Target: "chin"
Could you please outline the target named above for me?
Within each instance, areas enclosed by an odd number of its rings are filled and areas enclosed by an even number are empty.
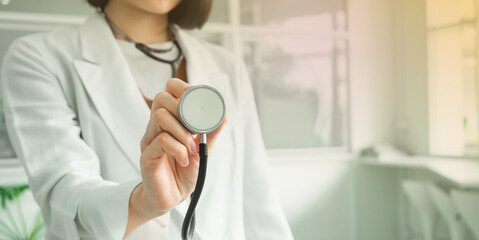
[[[180,1],[181,0],[149,0],[147,1],[138,1],[144,11],[155,14],[165,14],[169,13],[172,9],[176,7]]]

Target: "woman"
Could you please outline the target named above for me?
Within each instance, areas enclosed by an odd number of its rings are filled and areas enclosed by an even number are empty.
[[[251,86],[244,65],[237,71],[232,56],[223,49],[190,36],[183,29],[200,28],[206,20],[211,6],[210,0],[142,0],[89,0],[90,4],[102,10],[92,14],[82,25],[47,33],[34,34],[14,41],[6,55],[2,71],[2,91],[8,130],[13,146],[27,173],[34,196],[41,208],[47,229],[46,239],[180,239],[180,229],[198,173],[198,136],[194,136],[179,123],[177,110],[178,98],[191,85],[206,84],[217,88],[225,98],[228,120],[216,131],[208,135],[210,157],[205,187],[196,211],[195,239],[291,239],[292,235],[268,181],[265,152],[260,132]],[[155,57],[147,56],[134,43],[142,43],[142,50]]]

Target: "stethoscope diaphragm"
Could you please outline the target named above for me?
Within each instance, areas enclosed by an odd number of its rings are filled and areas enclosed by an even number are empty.
[[[214,131],[220,127],[224,120],[226,107],[222,95],[215,88],[205,85],[199,85],[191,87],[184,92],[180,99],[178,107],[178,111],[181,121],[186,128],[195,133],[206,134]]]

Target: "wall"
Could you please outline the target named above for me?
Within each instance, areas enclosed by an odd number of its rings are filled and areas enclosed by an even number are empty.
[[[396,116],[395,141],[398,146],[412,153],[420,155],[425,155],[429,153],[428,132],[428,114],[427,63],[426,9],[425,1],[409,0],[397,0],[395,29],[397,29],[395,38],[396,42],[396,67],[395,96]]]
[[[394,45],[394,39],[395,33],[394,24],[396,0],[349,0],[351,44],[351,79],[352,145],[353,150],[357,151],[372,144],[384,142],[392,143],[394,139],[394,118],[395,107],[393,98],[394,94],[393,90],[395,81],[394,56],[395,52]],[[393,240],[399,238],[399,217],[397,207],[399,203],[398,174],[397,170],[378,167],[368,167],[357,164],[354,169],[355,220],[355,233],[353,239],[364,240]]]
[[[353,202],[354,201],[351,169],[352,165],[352,155],[335,153],[334,154],[323,152],[309,158],[302,159],[299,157],[293,158],[288,154],[272,154],[271,159],[271,170],[274,186],[277,191],[296,240],[326,239],[331,240],[344,240],[353,239],[354,229],[354,220],[352,216],[354,215]]]
[[[351,138],[353,150],[359,150],[373,143],[384,142],[389,142],[392,140],[393,130],[392,125],[393,121],[392,117],[394,108],[392,98],[393,80],[394,76],[393,71],[393,16],[392,12],[393,8],[393,0],[349,0],[351,52],[351,99],[352,129]]]

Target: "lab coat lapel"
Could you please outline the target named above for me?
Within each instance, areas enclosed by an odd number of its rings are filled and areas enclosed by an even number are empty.
[[[80,26],[80,37],[82,54],[84,59],[74,60],[73,64],[87,91],[98,112],[121,148],[131,161],[135,167],[139,170],[139,161],[141,152],[139,145],[149,120],[150,111],[143,98],[136,84],[125,60],[119,48],[109,27],[100,14],[101,13],[95,12]]]
[[[198,85],[202,84],[207,85],[211,85],[210,76],[211,71],[217,71],[218,67],[215,61],[211,57],[210,53],[204,49],[204,47],[200,44],[199,40],[191,36],[186,32],[179,27],[173,23],[173,32],[183,52],[186,62],[187,66],[186,67],[188,82],[191,85]]]

